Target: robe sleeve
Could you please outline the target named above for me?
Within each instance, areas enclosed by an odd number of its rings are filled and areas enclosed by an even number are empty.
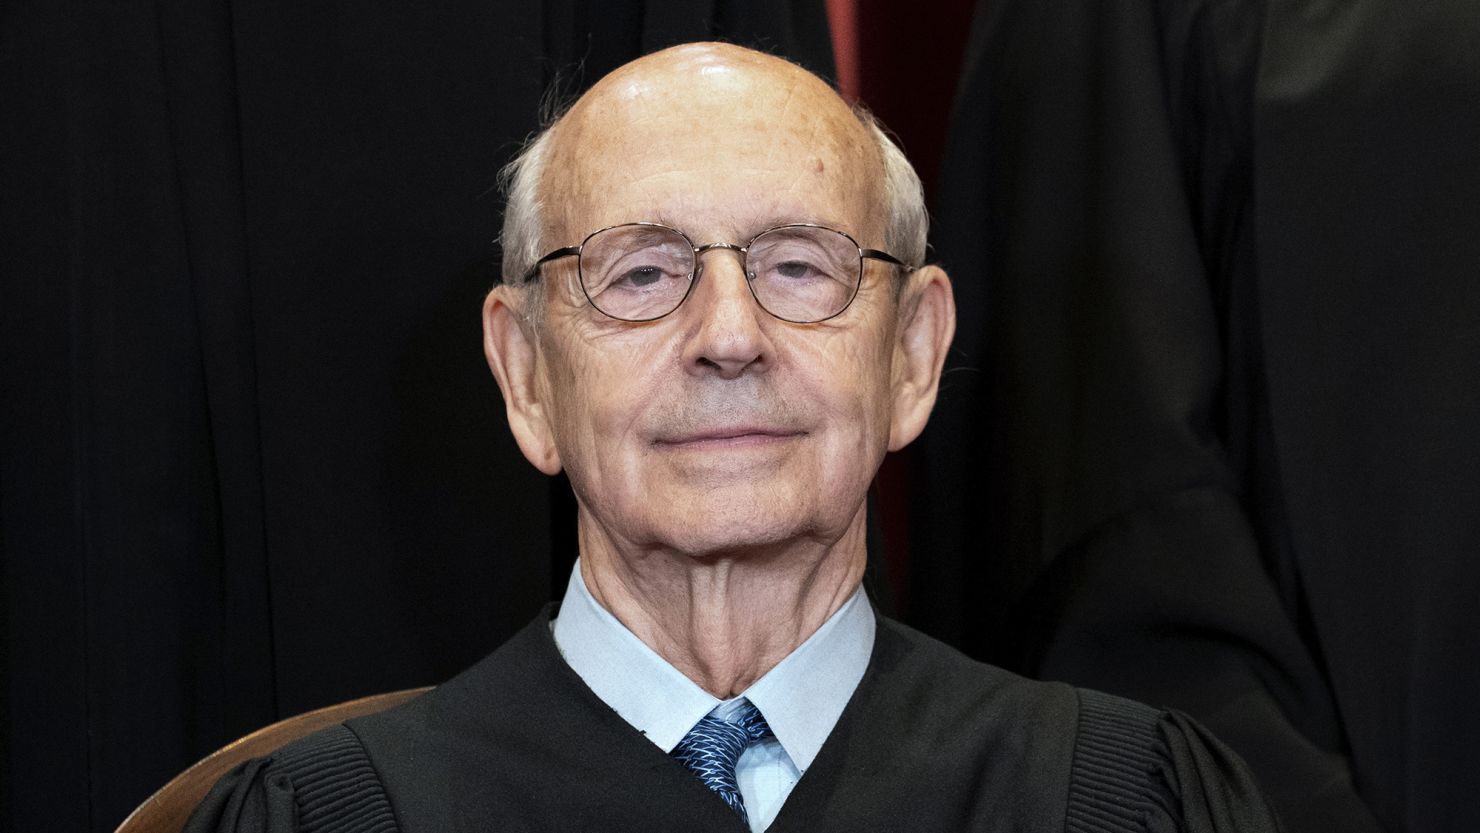
[[[288,745],[270,757],[248,760],[222,777],[192,814],[182,833],[397,833],[399,828],[382,783],[358,737],[348,728],[340,724]]]
[[[245,762],[221,777],[192,814],[181,833],[287,833],[297,830],[292,787],[282,778],[269,776],[272,758],[258,758]]]
[[[1096,830],[1141,831],[1148,833],[1280,833],[1284,830],[1243,761],[1196,722],[1180,713],[1155,709],[1140,703],[1091,690],[1079,689],[1079,723],[1065,816],[1067,831]]]
[[[1282,828],[1275,813],[1262,796],[1252,775],[1238,756],[1201,726],[1181,713],[1169,712],[1160,720],[1158,729],[1166,745],[1166,765],[1162,772],[1168,791],[1177,796],[1176,806],[1181,824],[1167,829],[1198,833],[1278,833]],[[1174,818],[1170,813],[1165,819],[1172,822]]]

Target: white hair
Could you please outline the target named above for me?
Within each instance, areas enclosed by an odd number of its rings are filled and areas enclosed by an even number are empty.
[[[500,181],[507,196],[502,233],[499,239],[502,249],[502,279],[507,285],[521,286],[528,282],[530,272],[548,245],[543,237],[544,196],[541,192],[541,184],[553,143],[552,138],[558,119],[532,137],[521,151],[500,173]],[[886,211],[885,247],[912,269],[925,264],[929,221],[921,181],[905,155],[868,110],[859,105],[853,108],[854,114],[868,132],[881,159],[883,171],[882,188]],[[542,293],[535,293],[531,301],[537,311]]]
[[[926,260],[929,220],[922,183],[918,175],[899,146],[892,140],[876,117],[860,104],[853,108],[855,115],[868,130],[882,160],[883,172],[883,196],[886,212],[885,244],[888,251],[913,269],[924,265]]]
[[[500,242],[502,249],[502,277],[504,284],[521,285],[527,282],[530,270],[543,254],[542,227],[543,202],[540,186],[552,144],[554,123],[534,136],[511,162],[501,170],[499,180],[507,196]]]

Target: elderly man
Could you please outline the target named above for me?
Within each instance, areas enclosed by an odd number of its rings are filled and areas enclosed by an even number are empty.
[[[955,321],[950,282],[925,256],[926,217],[917,176],[870,118],[852,110],[823,82],[788,62],[737,47],[696,43],[642,58],[604,77],[511,166],[503,283],[484,303],[485,349],[521,451],[544,473],[568,472],[579,504],[580,559],[562,603],[471,670],[406,706],[316,735],[229,774],[195,815],[192,830],[879,830],[1275,830],[1239,763],[1186,719],[1097,693],[1016,679],[875,615],[863,593],[866,490],[885,453],[914,440],[927,422]]]

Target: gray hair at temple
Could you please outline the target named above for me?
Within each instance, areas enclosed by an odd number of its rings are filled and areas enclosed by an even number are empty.
[[[501,236],[503,282],[515,286],[523,285],[529,271],[550,246],[543,239],[541,218],[545,199],[539,188],[551,148],[553,131],[557,119],[528,142],[523,150],[500,172],[500,182],[507,196],[503,228]],[[929,220],[921,181],[904,154],[889,137],[877,119],[864,107],[856,105],[852,108],[855,115],[868,130],[879,152],[883,165],[883,189],[887,212],[885,246],[893,254],[914,268],[925,263]],[[528,314],[536,318],[539,306],[536,299]]]

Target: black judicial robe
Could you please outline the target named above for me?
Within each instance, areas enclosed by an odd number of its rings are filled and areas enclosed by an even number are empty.
[[[903,626],[881,618],[868,670],[826,743],[769,829],[776,832],[841,830],[1040,831],[1173,831],[1258,833],[1280,829],[1238,759],[1186,717],[1067,685],[1032,682],[978,662]],[[560,657],[544,614],[492,655],[439,688],[392,711],[352,720],[238,767],[220,781],[187,824],[186,833],[314,831],[632,830],[636,831],[745,830],[737,816],[684,768],[654,746],[595,696]]]
[[[909,621],[1012,668],[1187,711],[1241,754],[1292,831],[1426,833],[1480,830],[1480,557],[1480,48],[1480,4],[1470,1],[1125,0],[1067,3],[1009,0],[981,5],[950,139],[934,243],[959,292],[958,353],[924,441],[915,541],[913,591],[928,602]],[[990,652],[1014,641],[1026,656]]]

